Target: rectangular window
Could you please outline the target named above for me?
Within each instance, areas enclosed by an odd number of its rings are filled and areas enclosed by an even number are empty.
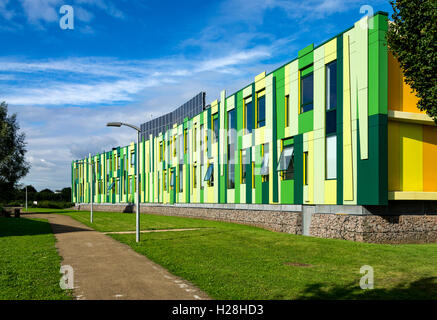
[[[326,136],[326,179],[336,179],[337,175],[336,176],[337,170],[337,139],[336,135]]]
[[[281,176],[282,180],[289,180],[294,179],[294,147],[292,146],[284,146],[278,164],[277,171],[281,172]]]
[[[117,194],[118,196],[119,190],[119,184],[120,182],[119,178],[117,178],[115,184],[115,194]]]
[[[187,138],[188,138],[187,136],[188,132],[187,134],[187,129],[184,129],[184,153],[186,154],[188,149]]]
[[[311,72],[301,77],[300,85],[301,87],[300,93],[301,95],[301,100],[300,113],[303,113],[309,111],[313,109],[313,72]],[[304,71],[302,69],[301,73]]]
[[[259,128],[265,126],[265,90],[263,90],[256,94],[257,98],[257,102],[256,119],[256,127]]]
[[[289,95],[286,95],[285,98],[285,113],[284,111],[285,117],[285,127],[289,127],[289,118],[290,106]]]
[[[203,123],[200,127],[200,163],[203,164],[204,154],[204,127]]]
[[[197,129],[198,128],[194,127],[193,132],[193,151],[196,152],[197,150]],[[195,125],[196,127],[196,124]]]
[[[197,188],[197,166],[195,165],[193,165],[193,187],[194,189]]]
[[[213,164],[209,164],[204,178],[204,181],[207,181],[209,186],[214,186],[214,179],[213,168]]]
[[[249,133],[252,131],[253,127],[252,114],[253,114],[252,101],[251,97],[244,99],[244,108],[243,106],[244,114],[244,118],[243,116],[244,123],[243,127],[248,131],[245,132]]]
[[[167,181],[166,170],[163,170],[163,190],[166,191],[167,189]]]
[[[215,144],[218,140],[219,134],[219,122],[218,115],[217,113],[213,115],[212,116],[212,129],[214,136],[213,135],[212,140]]]
[[[308,185],[308,152],[304,152],[303,155],[303,169],[304,185]]]
[[[184,141],[183,136],[184,135],[180,134],[178,140],[179,138],[179,163],[183,163],[184,161]]]
[[[131,155],[131,160],[130,162],[132,168],[135,164],[135,153],[133,150],[130,155]]]
[[[227,113],[228,134],[227,163],[228,161],[227,180],[227,189],[235,189],[235,147],[236,119],[235,114],[236,112],[234,108]]]
[[[128,194],[131,194],[132,190],[131,192],[132,188],[132,176],[129,176],[128,181]]]
[[[267,182],[269,178],[269,144],[263,144],[261,149],[262,161],[260,173],[262,176],[262,182]]]
[[[242,184],[246,184],[247,166],[249,163],[250,165],[249,158],[249,153],[248,149],[244,149],[240,151],[240,183]]]
[[[171,168],[170,184],[170,190],[174,190],[173,189],[175,185],[175,169],[173,168],[172,170]]]
[[[337,85],[336,87],[337,79],[337,68],[336,61],[334,61],[326,65],[326,110],[331,110],[336,108],[337,100]]]
[[[204,177],[205,169],[204,170],[204,166],[205,165],[201,164],[200,169],[200,175],[201,179],[200,180],[200,188],[203,189],[204,187],[204,179],[201,178]]]
[[[183,164],[179,164],[179,176],[178,174],[179,182],[179,192],[183,192]]]

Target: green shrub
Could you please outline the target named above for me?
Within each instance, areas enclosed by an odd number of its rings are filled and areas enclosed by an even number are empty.
[[[5,205],[3,206],[8,207],[19,207],[24,206],[24,201],[13,201],[9,202]]]
[[[70,208],[74,206],[74,203],[69,202],[53,201],[49,201],[45,200],[43,201],[38,201],[36,205],[35,204],[31,204],[30,207],[37,208],[42,208],[61,209]]]

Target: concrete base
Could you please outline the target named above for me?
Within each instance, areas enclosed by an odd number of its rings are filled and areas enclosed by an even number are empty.
[[[141,213],[197,218],[224,221],[245,224],[261,227],[273,231],[327,238],[332,238],[375,243],[424,243],[437,242],[437,215],[417,214],[401,214],[383,215],[370,214],[368,209],[362,206],[343,206],[259,205],[246,204],[242,205],[231,204],[160,204],[142,203],[141,208]],[[94,211],[127,212],[136,212],[133,204],[119,204],[94,204]],[[90,204],[76,204],[76,210],[90,210]]]

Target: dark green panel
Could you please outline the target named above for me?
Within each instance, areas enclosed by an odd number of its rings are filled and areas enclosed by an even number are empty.
[[[272,181],[273,185],[273,197],[272,201],[276,203],[278,202],[278,175],[276,171],[277,163],[277,131],[275,127],[277,123],[277,118],[276,83],[276,78],[277,77],[273,76],[273,85],[272,92],[273,90],[273,95],[272,100],[273,98],[272,108],[273,106],[272,115],[273,126],[272,133],[273,131],[272,143],[272,147],[273,163],[272,161],[273,169],[273,177],[270,177]],[[268,192],[269,195],[269,189],[267,192]]]
[[[343,37],[341,34],[337,39],[337,113],[336,111],[337,119],[337,181],[337,204],[343,204]]]
[[[303,136],[304,135],[300,134],[294,137],[294,204],[303,204]]]
[[[253,152],[249,152],[249,160],[250,158],[249,164],[246,165],[246,173],[247,171],[246,178],[246,203],[252,203],[252,165],[251,165],[253,160],[252,153]],[[251,150],[251,148],[248,149]]]
[[[388,199],[388,165],[387,152],[388,148],[387,143],[387,115],[380,114],[369,116],[368,141],[368,159],[360,160],[359,123],[357,122],[358,129],[357,136],[357,196],[357,203],[360,205],[387,205]]]

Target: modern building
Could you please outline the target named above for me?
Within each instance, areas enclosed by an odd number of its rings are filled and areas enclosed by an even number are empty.
[[[256,76],[253,82],[231,94],[222,91],[219,99],[206,106],[203,92],[171,113],[141,125],[140,164],[135,163],[136,143],[91,156],[83,161],[95,163],[93,175],[89,166],[77,161],[72,161],[72,202],[85,204],[90,202],[91,185],[94,189],[93,202],[99,204],[127,204],[135,201],[135,166],[140,165],[140,201],[145,204],[167,204],[180,208],[184,203],[194,211],[209,207],[213,218],[218,218],[212,210],[223,209],[300,213],[295,233],[329,236],[323,226],[333,219],[342,220],[347,212],[357,219],[379,219],[383,215],[416,214],[435,213],[437,194],[437,128],[435,122],[416,107],[417,99],[405,83],[398,63],[388,49],[385,37],[388,26],[387,14],[379,12],[371,17],[364,17],[349,29],[317,46],[311,44],[298,52],[297,58],[269,73],[263,72]],[[436,216],[432,216],[432,224],[428,238],[437,239]],[[250,222],[255,224],[268,225],[272,222]],[[349,238],[367,241],[355,235]]]

